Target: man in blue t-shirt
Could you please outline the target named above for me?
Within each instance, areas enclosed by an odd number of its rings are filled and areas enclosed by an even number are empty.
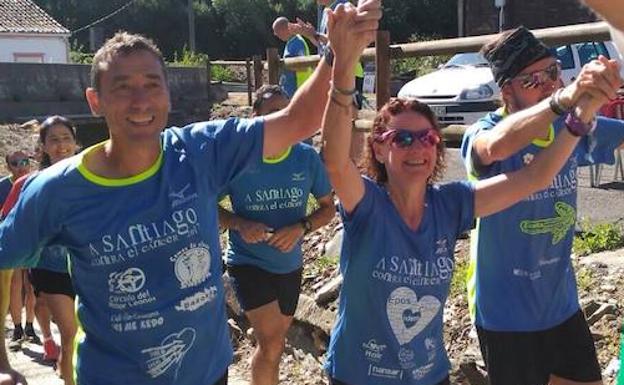
[[[581,141],[550,187],[499,213],[480,219],[471,239],[472,251],[468,282],[469,301],[491,385],[540,385],[555,381],[559,384],[601,384],[601,374],[591,334],[579,305],[574,271],[570,259],[577,205],[577,167],[592,162],[614,162],[613,150],[624,140],[624,123],[598,117],[594,133]],[[518,169],[529,163],[540,150],[550,145],[558,130],[594,123],[575,120],[568,114],[581,98],[596,94],[615,95],[601,87],[601,83],[618,85],[620,80],[605,76],[593,62],[586,65],[576,81],[564,88],[559,88],[561,69],[551,51],[534,37],[530,31],[522,27],[501,34],[483,47],[482,52],[490,64],[494,77],[501,89],[504,106],[496,112],[490,113],[468,129],[462,142],[462,156],[470,177],[481,179]],[[618,63],[600,58],[605,67],[614,68]]]
[[[222,227],[229,229],[229,245],[227,255],[228,272],[240,303],[253,328],[257,344],[252,360],[251,377],[254,385],[278,383],[279,364],[284,347],[285,338],[297,306],[300,291],[302,272],[302,256],[301,243],[305,235],[327,224],[336,215],[327,174],[318,154],[311,146],[299,142],[278,154],[263,158],[262,163],[249,170],[230,183],[223,192],[230,197],[232,213],[219,206],[219,221]],[[263,116],[280,110],[288,106],[288,100],[279,86],[266,85],[257,90],[253,116]],[[306,214],[310,193],[316,198],[319,207],[307,216]]]
[[[91,75],[92,85],[85,93],[93,114],[105,117],[111,138],[48,168],[26,182],[16,206],[0,225],[0,267],[34,266],[42,246],[65,245],[70,255],[70,271],[77,296],[76,307],[80,328],[76,338],[76,378],[78,384],[225,384],[232,353],[225,311],[217,217],[217,198],[220,191],[245,171],[259,164],[264,156],[275,154],[309,136],[318,129],[327,98],[331,69],[327,58],[322,60],[308,82],[298,90],[287,108],[265,117],[197,123],[183,128],[165,128],[171,104],[162,54],[152,41],[141,36],[120,32],[107,41],[94,56]],[[335,15],[334,41],[342,41],[349,37],[353,43],[335,55],[335,62],[351,66],[374,36],[381,14],[379,0],[366,0],[361,3],[357,15],[344,13]],[[3,348],[0,352],[0,381],[19,376],[11,369]],[[28,228],[32,231],[14,232],[13,228]]]
[[[310,56],[310,51],[308,45],[303,36],[294,32],[296,25],[289,22],[287,18],[283,17],[277,17],[272,26],[273,32],[275,36],[286,43],[284,49],[283,58],[291,58],[301,56]],[[312,72],[312,68],[308,68],[295,71],[283,69],[279,83],[281,87],[285,90],[288,97],[291,98],[297,89],[308,79]]]

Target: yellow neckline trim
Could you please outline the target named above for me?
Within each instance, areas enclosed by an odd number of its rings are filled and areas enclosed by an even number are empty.
[[[79,158],[78,170],[86,179],[95,184],[111,187],[120,187],[135,184],[143,181],[154,175],[161,167],[163,160],[163,154],[162,147],[157,159],[152,166],[139,174],[125,178],[112,179],[103,177],[95,174],[88,170],[85,164],[85,159],[88,154],[96,150],[100,147],[104,146],[107,141],[102,142],[92,146],[80,153]]]
[[[552,124],[550,124],[548,130],[548,137],[545,139],[538,138],[533,140],[531,143],[536,146],[544,148],[547,147],[553,143],[555,136],[554,128]],[[503,106],[495,112],[499,114],[504,118],[508,115],[507,107]]]
[[[293,146],[289,146],[283,153],[274,158],[263,157],[263,163],[270,164],[276,164],[283,161],[284,160],[288,157],[291,152]]]

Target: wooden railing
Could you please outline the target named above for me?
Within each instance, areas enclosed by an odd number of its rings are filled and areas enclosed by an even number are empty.
[[[379,108],[385,104],[390,96],[391,60],[426,56],[449,55],[465,52],[476,52],[496,35],[485,35],[400,44],[390,44],[389,31],[378,31],[374,47],[365,49],[361,57],[361,61],[368,62],[372,61],[376,62],[375,71],[376,104]],[[292,58],[280,59],[277,48],[267,48],[265,63],[260,56],[255,56],[251,59],[235,61],[213,61],[208,65],[239,66],[245,66],[247,71],[248,97],[250,106],[252,102],[252,91],[262,86],[263,70],[267,68],[269,84],[278,84],[280,69],[285,68],[291,70],[313,67],[317,65],[320,59],[318,55],[314,55]],[[592,40],[601,41],[610,39],[608,27],[605,22],[589,23],[532,30],[536,37],[549,45],[561,45]],[[254,83],[251,75],[252,67]]]

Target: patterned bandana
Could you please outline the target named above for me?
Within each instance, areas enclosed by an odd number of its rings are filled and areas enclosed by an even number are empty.
[[[489,63],[496,82],[500,88],[507,82],[519,74],[523,69],[536,62],[549,56],[553,56],[546,45],[541,42],[527,29],[523,26],[521,26],[506,38],[499,47],[487,53],[485,57]]]

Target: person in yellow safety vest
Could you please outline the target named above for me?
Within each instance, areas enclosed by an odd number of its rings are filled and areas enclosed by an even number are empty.
[[[306,40],[299,34],[295,34],[294,24],[289,22],[288,18],[282,17],[277,17],[273,24],[273,31],[275,36],[286,43],[284,50],[283,57],[285,58],[310,55],[310,51]],[[311,67],[306,69],[294,71],[284,69],[281,74],[279,84],[285,91],[289,98],[293,96],[295,92],[309,77],[312,73]]]

